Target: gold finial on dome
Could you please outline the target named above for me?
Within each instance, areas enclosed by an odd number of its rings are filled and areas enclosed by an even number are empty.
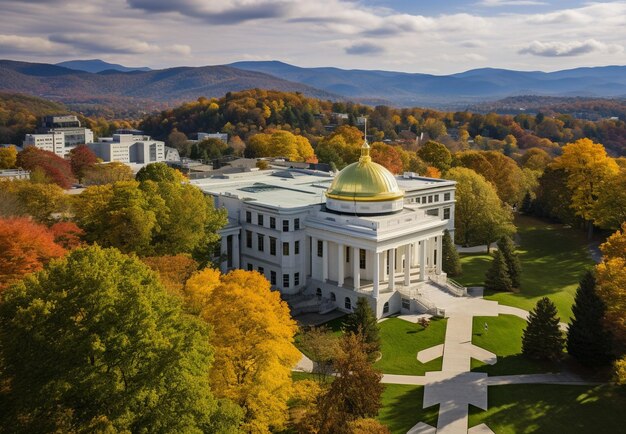
[[[360,164],[367,163],[371,162],[370,151],[370,147],[367,140],[367,117],[364,121],[364,142],[361,148],[361,155],[359,161]]]

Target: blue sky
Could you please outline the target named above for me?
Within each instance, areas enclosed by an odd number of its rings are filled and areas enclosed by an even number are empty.
[[[333,66],[349,69],[380,69],[438,74],[446,74],[484,67],[549,71],[584,66],[626,64],[626,0],[612,1],[477,0],[471,1],[441,0],[118,0],[0,0],[0,57],[30,61],[55,62],[63,60],[97,58],[126,65],[159,68],[184,65],[194,66],[224,64],[241,60],[279,60],[304,67]]]

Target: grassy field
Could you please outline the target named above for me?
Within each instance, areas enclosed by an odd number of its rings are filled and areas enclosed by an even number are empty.
[[[501,386],[489,387],[489,410],[485,411],[470,407],[469,427],[485,423],[497,434],[551,433],[585,434],[592,433],[614,433],[623,432],[626,425],[626,390],[610,386],[520,385]]]
[[[382,358],[374,366],[386,374],[423,375],[426,371],[441,371],[442,357],[425,364],[418,361],[417,356],[418,351],[444,343],[446,319],[433,319],[426,329],[419,325],[396,318],[391,318],[379,324],[380,330]]]
[[[424,387],[407,385],[387,384],[383,393],[382,398],[383,407],[381,409],[378,416],[378,420],[387,426],[393,434],[404,434],[416,424],[421,421],[433,426],[437,426],[438,412],[438,404],[423,410],[423,395]]]
[[[505,375],[559,372],[562,368],[561,364],[554,363],[533,361],[521,356],[522,339],[523,331],[526,325],[526,321],[518,317],[510,315],[500,315],[496,317],[473,317],[473,328],[472,343],[496,354],[498,358],[496,365],[487,365],[477,360],[472,359],[472,371],[485,372],[491,375]],[[483,330],[486,322],[488,326],[488,331]]]
[[[541,297],[548,296],[556,305],[562,322],[569,322],[571,315],[571,307],[578,282],[586,270],[594,265],[588,251],[588,244],[584,233],[576,229],[566,228],[562,225],[550,223],[530,217],[518,216],[516,222],[521,243],[518,250],[522,264],[522,287],[520,293],[486,293],[485,298],[497,301],[505,305],[515,306],[527,310],[532,309]],[[466,286],[481,286],[484,282],[484,274],[491,261],[490,256],[486,254],[470,254],[462,256],[463,275],[455,279]]]

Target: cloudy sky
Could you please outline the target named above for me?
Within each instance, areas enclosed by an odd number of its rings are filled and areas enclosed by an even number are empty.
[[[304,67],[333,66],[343,68],[376,69],[446,74],[484,67],[550,71],[582,66],[626,65],[626,1],[494,0],[186,0],[0,0],[0,58],[44,62],[96,58],[127,65],[157,68],[185,65],[193,66],[223,64],[241,60],[279,60]]]

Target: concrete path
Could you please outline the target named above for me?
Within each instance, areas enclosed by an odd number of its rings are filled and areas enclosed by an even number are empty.
[[[485,424],[483,423],[468,429],[468,434],[496,434]]]
[[[432,426],[422,422],[419,422],[412,428],[406,433],[409,434],[436,434],[436,428]]]
[[[427,363],[438,358],[443,356],[444,350],[444,344],[440,344],[418,352],[417,355],[417,360],[422,363]]]
[[[533,374],[515,375],[488,377],[487,381],[489,386],[493,386],[519,384],[548,384],[571,385],[592,385],[603,384],[598,382],[593,382],[586,380],[579,376],[572,373],[549,373],[547,374]]]
[[[312,373],[314,369],[314,362],[306,356],[305,355],[301,353],[301,358],[294,368],[293,367],[292,371],[296,371]]]

